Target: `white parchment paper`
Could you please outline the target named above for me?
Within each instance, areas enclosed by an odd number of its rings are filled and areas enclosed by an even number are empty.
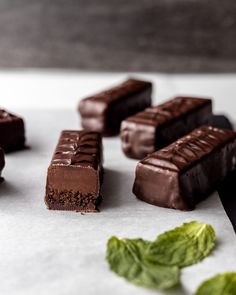
[[[201,281],[217,273],[236,269],[236,241],[234,232],[216,193],[199,205],[195,211],[189,212],[183,212],[156,207],[137,200],[131,192],[134,178],[134,172],[137,161],[126,158],[121,152],[119,137],[104,139],[105,165],[105,175],[103,189],[104,200],[102,204],[100,213],[80,215],[81,213],[53,211],[47,210],[44,203],[45,184],[47,168],[60,133],[61,129],[78,129],[78,116],[74,110],[38,110],[19,111],[25,117],[29,149],[7,155],[5,168],[3,174],[5,182],[0,185],[0,294],[13,295],[46,295],[111,294],[115,295],[146,294],[163,294],[156,292],[133,286],[109,271],[108,266],[104,258],[107,240],[113,235],[132,238],[138,237],[153,240],[158,234],[177,226],[184,222],[196,220],[210,223],[215,228],[218,239],[216,251],[201,263],[184,269],[181,278],[183,289],[164,294],[192,294]]]

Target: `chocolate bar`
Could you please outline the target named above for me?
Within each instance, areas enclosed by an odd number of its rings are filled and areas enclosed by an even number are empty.
[[[23,119],[6,111],[2,109],[0,109],[0,145],[4,150],[6,152],[18,150],[24,148],[25,144],[25,132],[24,123]]]
[[[48,208],[48,209],[59,210],[66,210],[84,212],[94,212],[98,211],[98,206],[101,201],[100,191],[102,179],[102,164],[103,160],[102,153],[102,142],[100,133],[85,131],[63,131],[61,135],[49,168],[47,178],[45,202]]]
[[[0,148],[0,177],[1,179],[2,171],[5,165],[5,161],[4,152],[2,148]]]
[[[168,145],[196,128],[208,123],[209,118],[212,113],[212,103],[210,99],[183,97],[177,97],[160,105],[145,109],[144,111],[128,118],[121,123],[121,133],[122,148],[125,155],[131,158],[142,159],[149,154]]]
[[[87,130],[99,132],[106,136],[115,135],[119,133],[121,121],[130,116],[142,110],[151,105],[151,100],[152,84],[149,82],[132,79],[128,79],[128,80],[117,86],[82,100],[79,105],[79,111],[81,115],[83,128]]]
[[[184,210],[190,210],[194,209],[195,205],[207,197],[226,176],[230,172],[235,169],[236,163],[236,133],[230,130],[220,129],[209,126],[202,126],[179,140],[164,148],[151,154],[138,163],[136,170],[136,176],[133,188],[133,192],[139,199],[158,206]]]

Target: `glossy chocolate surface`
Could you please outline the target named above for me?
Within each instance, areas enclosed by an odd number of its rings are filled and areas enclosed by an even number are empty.
[[[121,125],[121,133],[120,131],[123,152],[129,157],[138,159],[142,159],[149,154],[168,145],[201,125],[207,124],[212,112],[212,103],[210,99],[186,97],[177,97],[160,105],[148,108],[141,112],[124,120]]]
[[[23,119],[6,111],[2,109],[0,109],[0,147],[4,148],[4,152],[13,151],[24,148],[25,144],[25,132],[24,123]]]
[[[152,84],[149,82],[133,79],[129,79],[119,85],[97,94],[86,98],[81,101],[79,105],[79,110],[81,117],[81,122],[84,129],[94,131],[100,132],[104,135],[108,136],[117,134],[119,133],[121,121],[130,116],[145,109],[151,105],[151,100]]]
[[[56,210],[69,210],[76,211],[93,212],[98,210],[97,206],[101,200],[100,191],[102,179],[102,145],[101,136],[99,133],[84,131],[63,131],[60,138],[48,170],[45,201],[48,208]]]
[[[196,204],[208,196],[225,177],[235,168],[236,162],[236,133],[229,130],[220,129],[209,126],[202,126],[189,134],[163,149],[153,153],[138,163],[136,170],[136,176],[133,189],[134,194],[139,198],[147,202],[158,206],[184,210],[193,210]]]

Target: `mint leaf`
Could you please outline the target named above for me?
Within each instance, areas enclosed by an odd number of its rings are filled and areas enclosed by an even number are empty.
[[[149,262],[145,260],[144,255],[146,251],[150,244],[150,242],[139,239],[119,239],[116,237],[112,237],[108,242],[107,247],[106,258],[110,266],[110,269],[120,276],[133,283],[142,286],[150,288],[161,289],[166,289],[174,286],[179,283],[179,271],[178,267],[172,267],[155,264]]]
[[[157,237],[156,241],[150,244],[146,252],[146,259],[151,262],[159,263],[164,265],[173,266],[183,267],[191,265],[196,263],[200,261],[207,256],[211,252],[215,245],[216,236],[214,230],[211,225],[206,224],[194,221],[188,223],[184,223],[183,225],[172,230],[164,233]]]
[[[195,294],[196,295],[235,295],[236,293],[236,273],[234,272],[230,272],[226,273],[217,275],[210,279],[209,279],[202,283]]]

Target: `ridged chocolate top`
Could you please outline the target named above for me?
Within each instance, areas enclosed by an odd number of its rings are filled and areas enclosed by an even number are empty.
[[[109,103],[116,100],[124,98],[128,96],[133,95],[140,92],[152,87],[152,84],[149,82],[133,79],[129,79],[114,87],[94,95],[86,98],[83,100],[102,101],[108,103]]]
[[[20,118],[10,113],[3,109],[0,109],[0,123],[3,122],[13,121],[14,120],[18,119]]]
[[[86,168],[92,168],[97,169],[99,164],[102,160],[102,147],[101,136],[99,133],[86,131],[62,131],[60,138],[50,165],[75,166],[82,166]]]
[[[133,116],[132,116],[125,120],[128,121],[142,124],[158,126],[177,119],[182,116],[208,104],[212,104],[210,99],[197,98],[185,97],[177,97],[160,105],[145,109],[144,111],[140,112]]]
[[[236,140],[236,133],[232,131],[228,130],[220,129],[209,126],[203,126],[197,129],[196,129],[188,135],[178,140],[172,144],[158,151],[153,153],[140,162],[144,164],[149,164],[158,167],[163,168],[168,170],[181,171],[185,170],[194,164],[199,161],[205,156],[209,154],[214,150],[220,148],[230,141]]]

